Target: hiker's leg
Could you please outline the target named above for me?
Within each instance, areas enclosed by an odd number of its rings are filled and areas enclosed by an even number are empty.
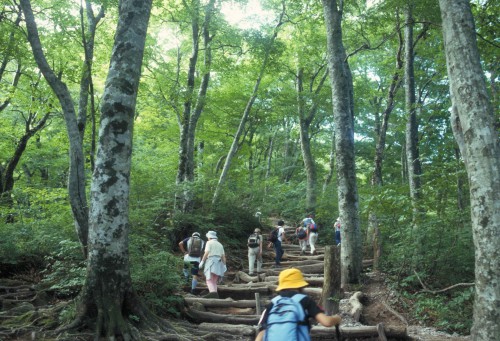
[[[186,281],[187,282],[189,282],[189,275],[190,263],[188,262],[184,262],[183,270],[183,274]]]
[[[317,240],[318,234],[316,233],[310,233],[309,244],[310,242],[311,250],[311,254],[314,254],[316,250],[315,245]]]
[[[262,258],[262,254],[258,255],[257,256],[257,272],[259,272],[259,274],[262,270],[263,259]]]
[[[254,265],[256,258],[255,249],[253,248],[249,248],[248,251],[249,269],[249,273],[250,275],[253,274],[254,270]]]
[[[192,276],[191,288],[191,292],[193,293],[195,288],[197,287],[198,281],[199,266],[199,262],[192,262],[191,274]]]
[[[281,241],[277,240],[275,244],[275,249],[276,253],[275,262],[276,265],[280,265],[282,254],[283,256],[283,251],[281,245]]]
[[[209,292],[217,292],[217,284],[219,276],[213,273],[210,274],[210,279],[207,279],[207,285]]]

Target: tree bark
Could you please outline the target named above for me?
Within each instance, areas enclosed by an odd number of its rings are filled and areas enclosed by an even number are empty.
[[[121,337],[125,340],[140,339],[137,329],[131,327],[130,316],[135,316],[140,327],[151,326],[157,321],[141,303],[132,287],[129,265],[128,237],[129,233],[129,193],[134,115],[146,35],[152,0],[138,2],[133,0],[121,0],[119,10],[119,17],[108,75],[106,80],[101,111],[101,123],[99,131],[98,150],[91,188],[91,199],[89,245],[89,256],[87,266],[87,275],[78,306],[78,316],[72,327],[95,317],[96,339],[102,336],[110,338]]]
[[[342,16],[342,1],[330,0],[322,0],[326,25],[327,35],[328,63],[332,88],[332,98],[335,127],[335,143],[337,170],[338,194],[338,202],[341,220],[343,224],[341,249],[342,279],[343,288],[348,283],[359,283],[362,266],[362,252],[361,233],[359,224],[358,201],[354,147],[353,105],[352,80],[342,39],[342,30],[341,26]]]
[[[200,8],[200,0],[193,0],[191,9],[192,13],[192,54],[189,60],[189,65],[187,83],[187,92],[182,115],[179,121],[180,131],[179,161],[176,181],[177,185],[182,192],[182,196],[178,195],[176,196],[181,199],[177,206],[184,212],[191,212],[194,206],[194,202],[193,183],[195,179],[195,167],[194,156],[195,136],[197,124],[206,103],[206,95],[210,79],[211,65],[212,58],[210,28],[211,20],[214,9],[215,0],[210,0],[205,9],[205,18],[202,26],[201,33],[203,38],[204,62],[202,79],[200,84],[196,101],[193,98],[195,83],[196,66],[198,61],[200,26],[199,28]]]
[[[94,92],[92,76],[92,71],[94,52],[96,28],[98,24],[105,14],[105,5],[102,6],[96,17],[94,14],[92,4],[89,0],[85,0],[85,9],[88,27],[86,31],[84,22],[83,7],[80,8],[80,15],[82,40],[84,51],[84,58],[82,74],[80,82],[80,91],[78,113],[78,127],[82,144],[87,123],[87,117],[89,98],[90,96],[90,107],[92,128],[90,157],[91,169],[93,169],[95,164],[95,132],[96,122]]]
[[[413,2],[409,1],[407,8],[405,10],[405,103],[405,108],[407,116],[406,133],[406,155],[408,175],[410,194],[413,211],[412,222],[417,238],[415,238],[415,249],[418,256],[419,250],[418,245],[421,245],[420,238],[423,234],[418,227],[420,222],[421,172],[422,174],[419,156],[418,126],[416,104],[414,68],[414,53],[413,30],[414,25],[413,12]]]
[[[334,246],[326,246],[325,249],[324,272],[324,281],[322,287],[323,288],[321,301],[326,314],[329,315],[337,314],[339,311],[339,302],[342,297],[341,286],[341,276],[340,269],[341,271],[340,256],[340,247]]]
[[[311,99],[312,104],[306,113],[306,103],[303,84],[304,68],[300,66],[298,68],[296,77],[297,81],[297,94],[298,112],[300,127],[300,141],[303,160],[305,170],[307,179],[306,190],[306,201],[305,208],[306,212],[314,213],[316,208],[317,196],[316,194],[317,190],[317,177],[316,166],[313,154],[312,155],[310,140],[311,142],[310,127],[317,113],[318,103],[317,96],[321,90],[328,74],[328,70],[324,72],[323,76],[320,80],[316,89]],[[312,92],[312,84],[310,88]]]
[[[78,237],[82,245],[85,256],[87,255],[88,227],[88,209],[86,195],[84,164],[83,148],[78,127],[74,105],[70,92],[65,83],[60,80],[51,68],[44,55],[32,9],[30,0],[21,0],[20,2],[25,18],[28,35],[28,39],[32,49],[35,61],[47,82],[56,95],[61,105],[66,125],[70,145],[69,150],[70,164],[68,178],[68,188],[70,203],[75,221],[75,226]]]
[[[451,117],[453,132],[458,143],[465,163],[469,181],[471,206],[471,215],[475,253],[475,286],[474,319],[471,331],[472,339],[476,341],[497,340],[500,335],[500,311],[498,307],[500,300],[500,146],[499,134],[494,125],[495,119],[486,88],[486,83],[481,67],[480,58],[477,46],[475,29],[469,1],[465,0],[439,0],[441,12],[445,52],[450,86],[450,95],[452,102]]]

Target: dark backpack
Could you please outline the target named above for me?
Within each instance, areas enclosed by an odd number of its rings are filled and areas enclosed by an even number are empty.
[[[257,247],[259,246],[259,242],[260,238],[258,234],[254,233],[249,236],[247,243],[248,247],[253,248]]]
[[[269,242],[274,243],[278,241],[278,235],[279,229],[274,228],[270,233],[268,239]]]
[[[305,229],[301,228],[300,229],[297,233],[297,238],[300,240],[302,240],[306,238],[307,237],[307,233]]]
[[[189,256],[194,257],[200,257],[202,253],[203,241],[198,237],[191,237],[191,238],[188,242],[188,252]]]
[[[318,231],[317,224],[313,223],[311,223],[309,227],[310,229],[310,231],[315,232],[317,232]]]
[[[300,301],[306,296],[302,294],[296,294],[291,297],[276,296],[272,301],[273,305],[267,316],[265,335],[264,340],[274,341],[275,340],[300,341],[310,341],[308,324],[305,318],[305,313]]]

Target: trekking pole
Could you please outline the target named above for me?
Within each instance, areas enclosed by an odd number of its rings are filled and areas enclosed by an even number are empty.
[[[341,341],[341,335],[340,331],[339,324],[336,324],[335,327],[337,340],[340,341]]]

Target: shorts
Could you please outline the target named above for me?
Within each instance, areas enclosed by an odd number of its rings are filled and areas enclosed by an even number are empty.
[[[195,261],[191,261],[193,262],[184,262],[184,267],[186,270],[189,266],[191,268],[190,271],[191,275],[199,275],[199,262]]]

